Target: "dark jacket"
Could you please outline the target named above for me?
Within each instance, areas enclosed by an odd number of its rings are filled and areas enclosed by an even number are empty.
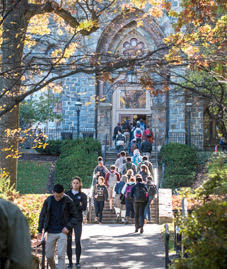
[[[132,189],[130,195],[131,195],[131,199],[132,197],[136,203],[135,198],[135,194],[137,190],[138,186],[140,188],[142,188],[146,191],[144,192],[148,192],[146,187],[144,183],[138,182],[132,187]],[[146,203],[147,203],[147,201],[147,200],[143,202]]]
[[[141,151],[143,152],[147,152],[151,153],[152,149],[152,144],[149,142],[145,140],[145,141],[142,142],[141,147]]]
[[[87,209],[87,195],[85,193],[81,192],[78,193],[74,195],[72,192],[72,188],[71,190],[65,193],[73,200],[75,209],[76,217],[77,222],[82,222],[83,220],[83,213],[81,213]],[[83,204],[81,205],[80,206],[80,201]]]
[[[64,227],[66,227],[69,231],[75,224],[76,226],[76,214],[73,201],[68,195],[64,194],[63,198],[62,198],[64,203],[63,204],[62,211],[63,209],[63,219]],[[53,195],[50,195],[44,202],[39,218],[39,222],[38,231],[41,233],[44,228],[44,232],[45,231],[47,230],[50,218],[50,214],[51,202]]]
[[[93,191],[93,196],[94,200],[99,201],[107,201],[108,199],[108,193],[107,189],[105,185],[102,185],[96,184]],[[97,199],[96,197],[95,199],[95,195],[98,195]]]
[[[7,268],[28,269],[32,268],[31,241],[28,224],[26,218],[18,207],[10,202],[2,199],[0,199],[0,268]],[[10,266],[5,267],[5,264],[10,260]]]

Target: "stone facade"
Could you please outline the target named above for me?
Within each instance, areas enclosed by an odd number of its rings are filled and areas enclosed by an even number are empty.
[[[132,120],[135,116],[140,117],[146,117],[147,124],[151,125],[155,133],[157,145],[160,146],[164,144],[168,131],[169,142],[176,142],[185,143],[187,132],[187,114],[185,108],[186,101],[184,94],[175,93],[173,86],[168,93],[156,96],[151,96],[148,94],[142,95],[141,87],[138,82],[139,78],[138,73],[134,84],[130,83],[130,79],[133,80],[132,74],[126,72],[114,81],[114,86],[109,83],[97,80],[97,78],[91,75],[81,74],[67,78],[63,82],[62,112],[63,114],[62,129],[67,130],[77,127],[77,116],[75,104],[79,98],[82,103],[80,115],[80,126],[81,134],[88,132],[99,139],[103,145],[107,142],[107,145],[112,146],[112,135],[114,126],[126,116]],[[168,36],[173,31],[172,24],[175,22],[166,13],[163,17],[156,20],[149,17],[145,18],[141,26],[137,26],[136,20],[144,15],[143,11],[138,10],[133,13],[126,15],[117,14],[110,18],[108,23],[102,25],[101,29],[91,35],[90,39],[86,39],[90,52],[96,52],[105,54],[110,52],[113,53],[117,52],[126,55],[134,50],[139,49],[142,53],[162,46],[163,42],[163,38]],[[193,110],[191,114],[191,133],[203,134],[203,107],[199,101],[193,101]],[[122,106],[122,98],[124,102],[127,97],[121,95],[131,92],[138,95],[140,92],[140,100],[143,95],[146,100],[137,106],[133,105],[126,107]],[[179,1],[172,1],[172,8],[179,10]],[[99,103],[94,102],[97,97],[106,100]],[[202,137],[199,142],[197,145],[202,143]]]

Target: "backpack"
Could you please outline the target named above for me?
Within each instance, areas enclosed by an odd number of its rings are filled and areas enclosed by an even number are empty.
[[[153,184],[149,184],[147,185],[148,191],[149,196],[153,196],[152,197],[156,194],[156,189],[157,191],[156,187],[157,186]]]
[[[134,198],[135,202],[145,202],[147,201],[147,197],[145,188],[144,188],[141,186],[137,185],[135,189]]]
[[[141,130],[139,129],[137,129],[136,132],[136,138],[141,138],[142,136]]]
[[[129,163],[127,161],[123,167],[123,172],[122,170],[123,174],[128,173],[126,172],[130,169],[133,169],[133,167],[132,163]]]
[[[109,173],[109,177],[108,184],[110,186],[116,185],[115,184],[117,181],[117,176],[115,172],[113,173]]]
[[[151,136],[152,135],[150,129],[146,129],[145,132],[146,136]]]
[[[103,176],[105,179],[105,170],[103,166],[99,166],[98,165],[97,170],[96,172],[100,172],[100,176]]]
[[[131,195],[131,191],[134,184],[129,184],[131,185],[128,184],[125,191],[125,198],[128,200],[132,199],[130,193]]]

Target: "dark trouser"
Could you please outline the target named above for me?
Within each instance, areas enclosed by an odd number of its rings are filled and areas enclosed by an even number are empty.
[[[102,214],[104,206],[104,201],[96,201],[95,199],[94,203],[95,211],[95,215],[98,219],[99,217],[99,222],[103,221],[102,220]]]
[[[81,242],[80,242],[82,231],[82,222],[78,222],[74,228],[73,226],[75,237],[75,247],[76,259],[76,263],[78,263],[80,262],[81,250]],[[70,230],[67,236],[67,255],[69,260],[69,264],[72,265],[72,230]]]
[[[144,224],[144,211],[146,204],[147,203],[141,202],[136,202],[134,203],[135,217],[135,224],[136,228],[142,228]]]
[[[130,217],[133,218],[134,218],[134,211],[133,204],[133,200],[125,199],[126,211],[126,217],[132,216]]]

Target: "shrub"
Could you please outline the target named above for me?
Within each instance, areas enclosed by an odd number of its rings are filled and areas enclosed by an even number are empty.
[[[184,144],[170,143],[164,146],[163,146],[160,152],[160,156],[161,160],[165,163],[165,169],[163,187],[166,188],[172,188],[173,190],[176,188],[191,186],[192,183],[196,174],[197,162],[197,157],[195,149],[192,148]]]
[[[13,201],[15,197],[19,196],[19,193],[15,190],[14,186],[10,186],[10,178],[6,172],[4,170],[0,169],[0,198],[8,200]]]
[[[97,158],[101,151],[101,147],[100,142],[91,138],[82,139],[63,141],[61,149],[61,154],[59,158],[56,163],[55,172],[55,183],[59,183],[64,185],[65,189],[70,188],[71,186],[71,181],[73,177],[77,175],[82,178],[83,183],[83,187],[90,187],[91,182],[92,178],[92,174],[95,166],[96,166]]]
[[[187,269],[198,269],[209,268],[213,269],[220,268],[227,268],[227,246],[226,241],[227,227],[226,223],[227,221],[226,212],[227,204],[226,197],[227,175],[227,171],[226,167],[222,165],[223,159],[219,158],[215,161],[213,157],[213,162],[218,169],[215,173],[209,174],[209,178],[197,189],[195,191],[194,197],[197,201],[197,208],[189,215],[185,221],[181,221],[181,231],[183,232],[184,244],[187,258],[178,259],[174,261],[172,268]]]
[[[61,151],[61,149],[62,141],[60,140],[50,140],[46,142],[47,144],[45,148],[41,146],[42,147],[39,147],[35,148],[37,152],[38,152],[42,154],[53,155],[58,155],[56,156],[60,155]]]

